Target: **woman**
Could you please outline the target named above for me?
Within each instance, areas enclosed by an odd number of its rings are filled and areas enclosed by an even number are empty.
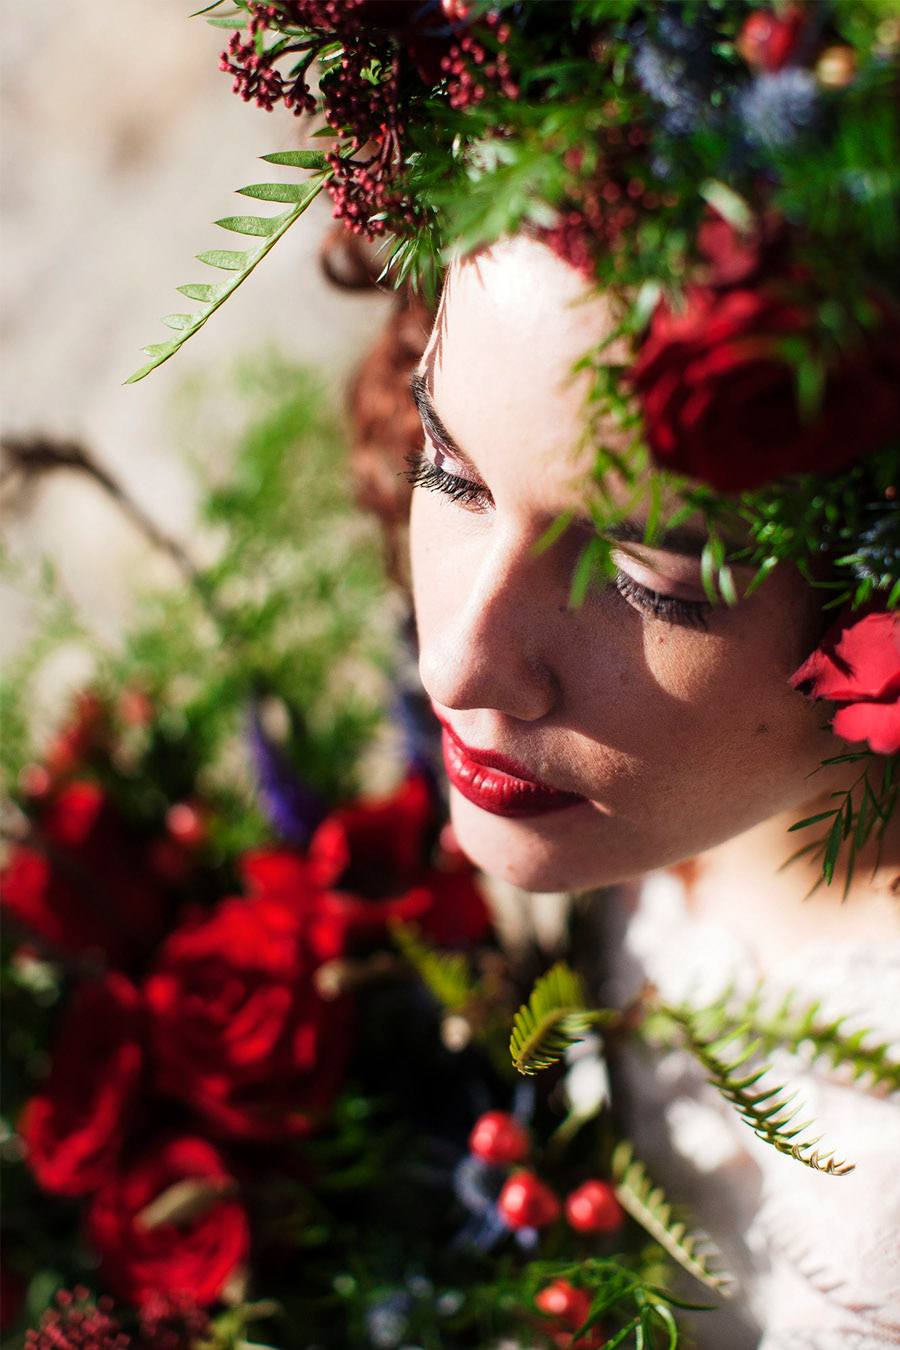
[[[413,460],[412,566],[423,684],[441,724],[455,831],[464,850],[489,873],[535,891],[616,888],[602,899],[609,1001],[625,1002],[651,982],[667,1001],[711,999],[727,985],[749,996],[763,978],[763,1005],[820,1000],[821,1026],[848,1012],[885,1041],[900,1033],[900,948],[894,879],[900,846],[891,766],[900,747],[899,551],[896,503],[900,420],[900,249],[896,72],[900,27],[875,4],[710,5],[500,0],[489,10],[457,0],[285,0],[267,6],[239,0],[248,20],[222,57],[244,99],[321,113],[336,142],[325,157],[306,151],[273,156],[320,175],[310,190],[261,183],[245,194],[292,205],[278,218],[230,217],[220,225],[266,239],[257,252],[200,255],[233,276],[221,287],[186,287],[208,310],[169,318],[179,336],[153,348],[145,374],[194,333],[321,187],[354,235],[394,237],[387,270],[435,279],[450,254],[438,318],[413,384],[426,438]],[[651,1169],[714,1230],[742,1281],[738,1312],[699,1325],[707,1346],[868,1350],[900,1342],[900,1110],[816,1063],[800,1081],[805,1106],[856,1169],[804,1167],[753,1137],[683,1054],[623,1064],[616,1102]],[[314,59],[323,63],[316,93],[307,79]],[[794,1045],[819,1032],[795,1026]]]
[[[624,1000],[649,977],[669,999],[711,997],[731,980],[747,992],[763,977],[770,992],[819,999],[834,1013],[851,1010],[884,1036],[900,1035],[900,916],[896,896],[900,835],[895,817],[879,850],[869,847],[845,894],[839,884],[811,895],[821,863],[809,856],[782,867],[794,850],[790,825],[821,810],[857,769],[852,763],[818,769],[835,744],[819,708],[790,687],[789,678],[821,637],[821,596],[786,568],[737,606],[710,606],[702,584],[696,539],[687,530],[648,549],[639,518],[614,552],[616,578],[572,609],[568,601],[572,569],[594,525],[583,517],[591,453],[573,454],[583,427],[584,386],[570,372],[585,348],[609,327],[608,307],[544,242],[522,235],[451,266],[435,330],[414,382],[425,434],[412,510],[411,543],[422,680],[442,725],[453,822],[461,847],[486,871],[535,892],[626,884],[593,902],[614,908],[607,948],[611,1001]],[[770,1347],[886,1345],[900,1340],[900,1190],[896,1166],[900,1124],[898,1107],[815,1073],[802,1083],[803,1104],[858,1168],[840,1180],[808,1173],[755,1141],[680,1054],[655,1065],[633,1062],[626,1082],[633,1133],[657,1172],[705,1221],[746,1283],[749,1311]],[[756,1345],[758,1332],[730,1318],[700,1325],[712,1346]],[[534,548],[555,518],[568,510],[577,518],[551,548]],[[635,880],[674,864],[681,876]]]

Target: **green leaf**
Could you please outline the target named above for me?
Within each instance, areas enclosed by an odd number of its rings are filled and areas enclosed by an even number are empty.
[[[163,316],[162,322],[172,329],[181,330],[188,328],[192,322],[192,315],[188,313],[175,313]]]
[[[136,383],[171,357],[211,316],[246,279],[274,245],[303,213],[321,190],[327,180],[324,174],[302,185],[301,193],[289,210],[270,218],[248,217],[232,217],[216,222],[223,227],[261,237],[262,242],[248,251],[210,250],[198,255],[200,261],[232,274],[227,280],[214,287],[203,287],[200,283],[181,288],[181,292],[199,300],[202,307],[193,315],[171,315],[164,321],[178,330],[178,337],[172,342],[156,344],[147,352],[151,359],[129,377],[126,383]]]
[[[677,1218],[662,1189],[652,1182],[643,1164],[635,1158],[630,1142],[622,1142],[613,1150],[612,1171],[616,1194],[622,1206],[679,1265],[704,1285],[723,1294],[729,1294],[733,1277],[724,1270],[723,1258],[709,1237],[697,1231],[690,1231],[686,1223]]]
[[[563,962],[559,962],[536,982],[528,1002],[520,1008],[515,1017],[510,1042],[510,1052],[515,1068],[524,1075],[530,1075],[557,1062],[574,1042],[582,1039],[593,1025],[618,1023],[621,1014],[612,1011],[585,1007],[586,997],[582,979]]]
[[[270,153],[260,157],[266,162],[278,165],[283,165],[308,170],[324,170],[327,166],[325,152],[306,150],[289,150],[289,151]]]
[[[244,235],[266,237],[272,234],[284,220],[283,214],[269,217],[251,216],[231,216],[219,219],[213,223],[224,229]]]
[[[215,299],[218,288],[209,284],[199,283],[190,283],[175,288],[184,296],[189,299],[201,301],[207,303]]]
[[[307,190],[307,183],[263,183],[246,186],[237,190],[239,195],[270,202],[293,203],[303,200]]]
[[[248,252],[229,250],[210,250],[197,255],[198,260],[211,266],[230,271],[239,271],[245,269],[250,256]]]

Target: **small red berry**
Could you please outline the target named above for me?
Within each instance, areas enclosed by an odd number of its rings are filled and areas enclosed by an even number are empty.
[[[577,1288],[564,1279],[556,1279],[539,1292],[535,1299],[536,1306],[543,1313],[560,1319],[573,1330],[581,1325],[588,1314],[592,1301],[589,1293],[585,1290]]]
[[[528,1134],[520,1123],[512,1116],[505,1112],[497,1110],[485,1113],[478,1119],[469,1136],[469,1150],[485,1161],[494,1164],[508,1164],[520,1161],[527,1155],[529,1148]]]
[[[206,823],[200,811],[188,802],[179,802],[170,807],[166,815],[166,828],[170,836],[179,843],[188,848],[198,847],[205,842],[207,835]]]
[[[800,43],[806,24],[806,16],[799,6],[792,4],[779,15],[770,11],[758,10],[750,14],[744,23],[735,44],[740,54],[751,67],[758,67],[770,73],[777,72],[790,62]]]
[[[531,1171],[521,1170],[510,1176],[504,1185],[497,1202],[499,1211],[509,1227],[514,1229],[527,1228],[543,1228],[554,1222],[560,1215],[560,1202],[552,1190],[542,1182]]]
[[[613,1187],[607,1182],[592,1179],[585,1182],[568,1196],[565,1203],[565,1215],[570,1226],[577,1231],[587,1233],[609,1233],[617,1230],[623,1222],[624,1213],[615,1195]]]

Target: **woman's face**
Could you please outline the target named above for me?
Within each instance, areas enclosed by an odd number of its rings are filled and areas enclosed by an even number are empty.
[[[522,236],[453,266],[417,386],[427,432],[412,513],[412,564],[423,682],[444,725],[453,822],[461,847],[485,870],[531,890],[582,889],[627,878],[697,854],[781,811],[801,806],[822,784],[807,778],[834,743],[818,711],[788,686],[788,677],[817,642],[820,622],[810,591],[794,574],[780,568],[755,595],[733,608],[707,605],[692,541],[680,539],[654,550],[635,542],[613,552],[618,579],[591,589],[579,607],[568,604],[573,571],[593,529],[584,514],[584,474],[594,456],[584,443],[585,376],[573,378],[573,366],[610,328],[610,315],[601,298],[587,298],[580,277],[542,244]],[[577,519],[550,548],[534,547],[561,512],[569,508]]]

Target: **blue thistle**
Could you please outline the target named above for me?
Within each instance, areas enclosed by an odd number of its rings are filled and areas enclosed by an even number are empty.
[[[366,1327],[371,1344],[381,1350],[393,1350],[400,1345],[406,1335],[412,1303],[412,1299],[409,1294],[398,1291],[372,1304],[366,1311]]]
[[[714,81],[710,34],[703,23],[685,24],[676,8],[670,8],[659,17],[650,36],[642,24],[632,35],[635,46],[632,63],[637,81],[647,94],[665,110],[661,119],[663,127],[673,135],[683,135],[692,131],[700,121],[710,115],[710,98]]]
[[[877,588],[888,589],[900,574],[900,513],[895,510],[883,514],[864,530],[849,562],[858,580],[869,581]]]
[[[300,779],[285,753],[270,738],[263,727],[258,704],[254,701],[251,707],[249,723],[249,744],[257,783],[258,799],[264,815],[280,839],[297,847],[305,847],[316,827],[327,813],[327,806],[320,794]]]
[[[809,71],[798,68],[789,68],[777,72],[761,74],[742,92],[737,101],[737,108],[748,142],[774,152],[787,148],[803,134],[813,129],[818,122],[820,107],[818,88],[815,78]]]

